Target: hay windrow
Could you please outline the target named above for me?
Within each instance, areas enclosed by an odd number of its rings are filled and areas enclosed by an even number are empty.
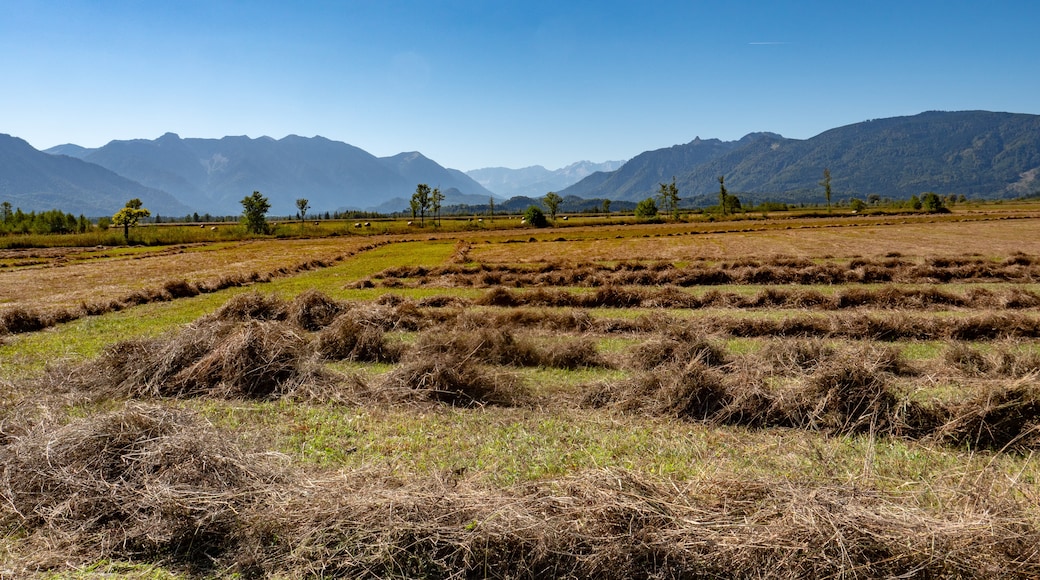
[[[324,359],[393,363],[399,361],[403,349],[400,345],[392,344],[387,340],[385,331],[377,324],[367,322],[351,313],[347,313],[339,316],[329,325],[321,330],[316,337],[316,351]]]
[[[294,298],[287,307],[287,320],[308,331],[317,331],[329,326],[342,313],[350,307],[345,302],[334,300],[325,294],[312,289],[308,289]]]
[[[493,489],[450,477],[402,482],[374,473],[288,478],[259,457],[246,455],[195,414],[130,404],[122,410],[60,424],[45,422],[28,425],[0,447],[3,522],[22,530],[27,542],[41,548],[30,560],[43,569],[104,558],[127,558],[182,566],[195,573],[218,570],[254,577],[321,575],[347,577],[409,576],[515,578],[558,577],[647,578],[697,573],[740,578],[761,577],[764,569],[773,578],[908,575],[1028,578],[1040,572],[1040,531],[1021,506],[1002,496],[950,491],[939,515],[900,498],[852,486],[832,487],[786,481],[707,479],[679,486],[616,468],[584,472],[564,478]]]
[[[377,394],[390,401],[431,401],[445,403],[453,406],[470,407],[489,405],[498,406],[516,406],[529,399],[528,393],[514,375],[491,370],[457,354],[415,349],[410,352],[397,368],[386,377]]]
[[[280,396],[290,392],[303,381],[322,380],[323,372],[311,362],[306,340],[293,326],[283,322],[220,322],[205,318],[166,338],[121,342],[109,348],[95,361],[84,364],[70,375],[72,386],[104,396],[131,397],[200,397],[265,399]]]
[[[1035,374],[1017,380],[1010,384],[993,385],[983,389],[964,401],[956,402],[937,411],[944,419],[934,434],[938,440],[971,447],[996,450],[1033,449],[1040,447],[1040,381]]]
[[[485,326],[471,327],[465,321],[455,330],[439,327],[423,332],[418,338],[415,348],[426,353],[445,353],[462,359],[479,361],[487,364],[517,366],[540,366],[570,369],[602,366],[606,364],[598,354],[595,343],[587,337],[557,339],[541,344],[529,336],[519,335],[506,328]]]
[[[137,557],[162,561],[167,559],[204,568],[235,545],[243,511],[261,484],[271,481],[274,473],[244,454],[202,419],[189,412],[132,404],[119,411],[73,421],[64,425],[43,422],[28,426],[0,448],[0,461],[3,465],[0,493],[4,501],[3,520],[30,533],[40,532],[64,545],[66,549],[92,558]]]

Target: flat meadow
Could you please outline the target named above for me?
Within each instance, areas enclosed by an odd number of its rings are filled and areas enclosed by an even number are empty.
[[[415,578],[711,578],[1038,577],[1040,567],[1040,217],[1035,211],[962,211],[945,216],[843,216],[649,224],[587,219],[544,229],[474,226],[399,232],[385,227],[363,235],[201,241],[170,245],[2,250],[0,260],[0,577],[269,578],[326,577]]]

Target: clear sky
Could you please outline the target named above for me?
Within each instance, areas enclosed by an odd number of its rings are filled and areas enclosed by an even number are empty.
[[[985,110],[1040,114],[1040,0],[704,1],[452,1],[0,0],[0,132],[20,137],[40,149],[67,142],[95,148],[115,139],[156,138],[168,131],[187,137],[318,135],[352,144],[381,157],[416,149],[444,166],[464,170],[493,166],[558,168],[578,160],[624,160],[644,151],[691,141],[695,136],[732,140],[754,131],[772,131],[791,138],[809,138],[827,129],[875,118],[914,114],[928,110]]]

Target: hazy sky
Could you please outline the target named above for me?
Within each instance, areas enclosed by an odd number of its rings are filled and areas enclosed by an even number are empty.
[[[187,137],[319,135],[353,144],[381,157],[415,149],[445,166],[465,170],[491,166],[521,167],[538,164],[554,169],[579,160],[618,160],[699,137],[733,140],[753,131],[772,131],[793,138],[807,138],[834,127],[871,119],[938,110],[978,109],[1040,114],[1040,0],[634,1],[303,1],[0,0],[0,132],[21,137],[40,149],[70,142],[94,148],[114,139],[156,138],[168,131]]]

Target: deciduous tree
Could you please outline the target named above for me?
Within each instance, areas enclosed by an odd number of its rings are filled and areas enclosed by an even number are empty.
[[[724,185],[724,176],[719,176],[718,180],[720,184],[719,199],[720,214],[726,215],[727,197],[727,191]]]
[[[412,196],[412,200],[418,209],[421,223],[421,226],[424,226],[424,220],[426,212],[430,209],[430,198],[431,190],[428,184],[421,183],[418,184],[415,192]]]
[[[550,219],[554,224],[559,207],[563,200],[557,193],[550,191],[541,199],[550,217]]]
[[[831,197],[832,193],[831,184],[831,177],[830,172],[828,167],[823,170],[823,179],[819,184],[824,187],[825,196],[826,200],[828,213],[832,212],[831,211]]]
[[[309,204],[309,200],[304,198],[296,199],[295,203],[298,210],[298,217],[302,225],[303,222],[306,218],[306,213],[310,208]]]
[[[136,226],[141,218],[145,218],[151,215],[149,209],[143,208],[141,200],[137,198],[133,198],[126,203],[125,207],[119,210],[112,218],[113,223],[124,227],[124,239],[129,242],[129,231],[130,227]]]
[[[533,205],[528,207],[528,208],[525,212],[524,218],[526,222],[533,226],[541,228],[546,227],[548,223],[544,214],[541,209]]]
[[[430,201],[435,218],[439,227],[440,224],[440,213],[443,201],[445,197],[438,187],[432,190],[430,196]]]
[[[666,213],[670,214],[674,220],[679,220],[679,202],[681,201],[679,197],[675,177],[673,177],[671,184],[660,183],[657,197],[660,202],[660,208]]]
[[[252,195],[246,197],[241,200],[243,207],[243,221],[247,231],[256,234],[266,234],[268,231],[268,225],[266,219],[266,214],[270,209],[270,204],[267,198],[258,191],[254,191]]]

